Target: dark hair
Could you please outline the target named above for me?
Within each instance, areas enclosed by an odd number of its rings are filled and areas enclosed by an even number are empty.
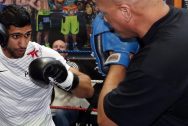
[[[23,27],[27,25],[31,25],[31,20],[30,15],[25,8],[22,7],[18,5],[6,5],[8,6],[4,7],[0,14],[0,23],[2,23],[5,27],[6,29],[10,29],[8,28],[12,25],[18,27]]]

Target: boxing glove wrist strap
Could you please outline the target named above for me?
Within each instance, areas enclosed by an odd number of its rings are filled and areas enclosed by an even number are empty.
[[[67,91],[74,90],[72,89],[76,88],[79,83],[79,79],[78,76],[69,71],[68,70],[68,75],[65,81],[61,83],[59,83],[56,85],[62,88]]]

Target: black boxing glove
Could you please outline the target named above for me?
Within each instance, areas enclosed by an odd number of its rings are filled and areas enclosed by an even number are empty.
[[[78,76],[67,70],[63,64],[58,60],[54,59],[56,58],[46,57],[41,57],[43,58],[38,58],[32,61],[29,66],[29,75],[33,82],[39,85],[40,86],[45,88],[49,86],[49,84],[54,84],[63,89],[69,91],[75,88],[79,84],[79,80]]]

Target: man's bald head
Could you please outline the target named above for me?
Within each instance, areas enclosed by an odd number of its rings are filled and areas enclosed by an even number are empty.
[[[169,10],[169,8],[165,3],[163,0],[96,0],[98,6],[101,11],[104,12],[104,16],[106,19],[119,34],[123,37],[143,37],[148,30],[151,26],[155,22],[167,14]]]
[[[148,7],[151,7],[160,5],[162,3],[163,5],[164,1],[162,0],[109,0],[111,1],[115,4],[119,5],[117,4],[124,4],[122,3],[129,5],[129,6],[133,6],[134,8],[138,8],[139,6],[139,9],[144,9]]]

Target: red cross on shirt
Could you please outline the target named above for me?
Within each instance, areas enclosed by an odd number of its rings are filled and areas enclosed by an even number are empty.
[[[33,49],[32,51],[27,54],[27,55],[31,55],[32,58],[36,57],[34,56],[38,57],[38,53],[37,55],[38,50]]]

